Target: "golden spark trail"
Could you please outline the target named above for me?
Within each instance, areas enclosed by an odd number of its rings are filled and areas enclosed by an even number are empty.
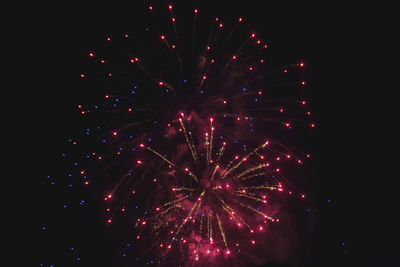
[[[228,247],[226,240],[225,233],[226,232],[224,232],[222,224],[218,215],[218,213],[216,213],[217,221],[218,219],[218,224],[222,237],[223,240],[226,247],[227,249]]]
[[[199,234],[201,237],[202,231],[203,222],[204,214],[202,214],[200,222]]]
[[[244,197],[255,200],[259,202],[261,202],[265,203],[265,200],[264,200],[260,198],[254,197],[250,195],[242,193],[236,193],[237,196]]]
[[[188,171],[188,173],[193,179],[194,177],[194,179],[197,183],[198,181],[197,175],[196,177],[195,174],[193,172],[189,171]]]
[[[112,196],[118,188],[126,178],[127,177],[128,177],[132,170],[132,169],[130,170],[124,175],[123,176],[113,189],[110,193]]]
[[[230,161],[225,168],[225,169],[229,169],[234,161],[236,160],[234,159]]]
[[[234,177],[233,176],[233,180],[236,180],[245,175],[256,170],[266,167],[266,164],[262,163],[264,164],[260,164],[255,167],[247,169],[247,170],[239,174]]]
[[[260,172],[262,173],[258,173],[251,175],[243,177],[242,176],[240,180],[242,181],[247,180],[252,178],[266,175],[266,172]]]
[[[146,149],[150,151],[162,159],[170,165],[176,168],[178,168],[175,164],[170,161],[156,151],[154,150],[150,147],[147,147],[146,145]]]
[[[179,118],[179,121],[184,133],[185,139],[188,146],[191,152],[193,158],[196,163],[197,161],[197,155],[194,148],[194,144],[191,143],[188,136],[186,129],[186,127],[185,127],[181,118]]]
[[[181,187],[179,188],[173,188],[174,193],[175,192],[180,191],[195,191],[195,190],[191,188]]]
[[[223,179],[230,173],[239,167],[243,162],[247,161],[247,160],[252,154],[256,153],[259,149],[264,148],[267,144],[266,142],[255,149],[245,156],[234,166],[229,169],[228,170],[221,178],[222,179]]]
[[[194,204],[189,213],[175,234],[175,236],[179,233],[184,224],[187,222],[189,217],[191,217],[192,214],[195,208],[199,205],[200,205],[201,201],[202,200],[198,201]],[[205,193],[205,191],[203,191],[200,195],[201,198]]]
[[[216,164],[217,163],[220,161],[220,160],[225,150],[225,145],[222,145],[217,154]]]
[[[208,165],[210,161],[209,148],[210,142],[209,144],[208,137],[208,133],[206,133],[205,136],[205,141],[206,155],[207,165]]]
[[[250,229],[250,227],[240,215],[236,214],[230,206],[223,201],[225,200],[222,200],[219,196],[218,198],[222,204],[224,210],[231,216],[236,219],[236,218],[238,218],[237,220],[241,221],[242,223]]]
[[[193,149],[195,158],[196,161],[198,158],[196,152],[196,148],[193,141],[192,132],[190,131],[188,132],[189,138],[189,140]]]
[[[161,212],[155,215],[157,216],[154,217],[157,217],[161,215],[163,215],[168,212],[172,209],[178,207],[177,205],[175,205],[168,207],[168,208]]]
[[[265,218],[272,220],[273,218],[260,211],[255,209],[249,205],[241,203],[241,202],[236,201],[237,203],[243,207],[244,207],[253,211],[261,215]]]
[[[180,168],[170,161],[156,151],[154,150],[150,147],[146,147],[146,149],[147,149],[162,159],[170,165],[180,170],[181,172],[182,170]],[[190,176],[197,182],[198,182],[198,179],[194,173],[190,171],[187,171]]]
[[[208,234],[210,241],[210,243],[213,243],[212,234],[212,224],[210,216],[210,213],[208,213],[207,216],[207,222]]]
[[[275,190],[279,188],[275,186],[271,186],[262,185],[258,186],[254,186],[244,187],[244,189],[264,189]]]
[[[188,219],[191,215],[193,211],[199,203],[200,202],[196,202],[193,206],[189,212],[189,213],[180,226],[175,234],[175,236],[179,233],[183,226],[188,220]]]
[[[184,196],[184,197],[177,199],[176,200],[167,202],[163,204],[163,206],[167,206],[173,204],[174,204],[185,199],[189,197],[190,196]]]
[[[212,181],[214,178],[216,172],[219,168],[219,165],[216,165],[212,174],[210,181]]]
[[[210,160],[212,157],[212,153],[213,139],[214,129],[213,124],[213,120],[211,117],[210,122],[211,130],[210,143],[209,150]]]
[[[199,204],[196,209],[195,213],[197,213],[201,206],[202,202],[202,199],[201,201],[200,199]]]
[[[233,211],[228,209],[229,207],[229,206],[227,207],[223,206],[223,209],[231,216],[238,221],[239,221],[243,224],[250,229],[252,228],[245,222],[245,220],[238,215],[235,215],[236,213],[234,215]]]

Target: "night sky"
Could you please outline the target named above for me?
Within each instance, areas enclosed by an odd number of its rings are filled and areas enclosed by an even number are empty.
[[[365,74],[356,67],[361,64],[360,39],[366,30],[354,14],[360,11],[361,7],[351,7],[334,3],[306,4],[302,2],[260,5],[258,1],[217,1],[194,1],[185,5],[199,8],[203,16],[243,16],[249,24],[272,44],[278,60],[286,63],[304,60],[307,64],[307,82],[311,90],[310,99],[318,127],[313,146],[313,169],[308,187],[313,193],[310,203],[301,209],[310,208],[315,222],[307,237],[297,266],[399,266],[394,263],[392,237],[387,237],[388,227],[378,234],[369,227],[378,227],[379,222],[371,223],[382,216],[372,197],[363,204],[366,195],[357,184],[365,182],[363,178],[372,174],[364,168],[373,160],[365,162],[364,142],[360,141],[364,132],[358,125],[371,118],[359,111],[363,101],[363,92],[358,79]],[[72,190],[66,189],[65,182],[55,174],[64,171],[59,156],[65,152],[65,142],[74,132],[79,116],[75,113],[76,106],[97,93],[93,90],[84,92],[76,86],[78,77],[88,53],[107,34],[115,32],[134,32],[132,27],[139,27],[145,4],[118,5],[110,2],[110,5],[55,5],[48,7],[49,12],[38,12],[42,17],[42,21],[32,33],[35,37],[37,49],[42,66],[40,73],[44,78],[35,90],[34,110],[38,113],[35,120],[26,123],[35,131],[40,130],[36,137],[38,154],[33,160],[38,162],[31,178],[37,181],[39,207],[35,219],[37,233],[36,258],[32,266],[121,266],[121,242],[112,237],[119,235],[118,228],[105,225],[99,193],[87,194],[86,189],[77,185]],[[277,262],[264,266],[293,266]],[[378,248],[373,250],[371,243],[378,244]]]

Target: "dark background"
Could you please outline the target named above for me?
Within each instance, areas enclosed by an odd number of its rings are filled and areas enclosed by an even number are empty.
[[[192,1],[194,7],[198,7],[200,12],[214,15],[233,14],[244,17],[246,21],[271,42],[274,48],[286,60],[303,60],[307,63],[308,83],[311,89],[312,110],[316,117],[318,133],[315,143],[313,183],[316,192],[313,201],[316,223],[299,266],[394,266],[394,247],[391,242],[396,239],[388,233],[393,223],[387,217],[382,225],[382,207],[376,204],[377,195],[373,193],[382,182],[370,181],[371,176],[382,176],[373,166],[377,164],[370,149],[374,142],[369,137],[377,122],[370,110],[370,86],[362,83],[369,79],[364,67],[372,56],[369,52],[371,45],[365,38],[370,26],[363,22],[367,12],[366,7],[333,2],[317,4],[299,2],[263,3],[256,1],[235,2],[231,1]],[[72,195],[66,192],[56,178],[53,186],[46,177],[57,172],[59,156],[66,139],[71,132],[75,117],[71,116],[71,111],[80,101],[82,92],[75,87],[75,78],[81,71],[82,60],[94,44],[110,32],[130,31],[130,24],[139,21],[146,7],[142,3],[97,5],[67,4],[55,4],[34,14],[32,21],[38,22],[28,34],[34,43],[29,54],[40,82],[31,93],[28,101],[33,107],[34,113],[28,115],[27,125],[36,135],[35,150],[40,153],[32,160],[36,163],[34,179],[38,181],[39,211],[35,212],[38,231],[35,266],[39,264],[61,266],[118,266],[120,244],[111,238],[113,232],[105,227],[103,218],[98,211],[102,209],[95,199],[86,199],[86,207],[71,204],[67,210],[62,208],[67,198],[79,203],[82,189],[75,188]],[[270,266],[287,266],[278,264]]]

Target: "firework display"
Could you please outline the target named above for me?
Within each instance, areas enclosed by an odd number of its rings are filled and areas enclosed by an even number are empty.
[[[269,65],[270,44],[247,26],[244,17],[227,20],[217,17],[201,18],[201,10],[193,9],[180,16],[172,4],[146,6],[147,19],[141,31],[105,36],[98,48],[88,51],[87,64],[78,75],[83,89],[93,91],[92,97],[76,107],[84,122],[84,134],[68,139],[72,148],[68,156],[74,164],[72,172],[78,175],[83,187],[96,188],[104,207],[104,224],[126,229],[126,240],[136,245],[131,262],[139,264],[156,264],[168,266],[185,266],[213,264],[222,266],[227,261],[261,252],[256,247],[267,242],[266,232],[273,231],[274,225],[281,223],[279,202],[284,197],[301,200],[306,198],[306,193],[301,190],[301,179],[292,180],[297,171],[311,157],[306,147],[298,147],[299,139],[308,139],[316,125],[312,118],[307,97],[307,84],[303,77],[306,64],[302,61],[283,66]],[[124,252],[124,256],[129,257],[129,252]]]

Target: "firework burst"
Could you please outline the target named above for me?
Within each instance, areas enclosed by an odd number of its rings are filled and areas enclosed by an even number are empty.
[[[282,167],[290,162],[299,166],[310,156],[293,146],[289,132],[295,128],[304,133],[315,127],[304,95],[306,82],[300,77],[306,63],[300,62],[281,67],[267,66],[269,45],[243,25],[244,18],[240,17],[227,25],[218,17],[211,20],[213,25],[206,31],[199,31],[199,9],[192,10],[190,25],[179,26],[179,20],[172,3],[155,13],[160,7],[148,6],[149,19],[142,34],[136,33],[105,37],[105,47],[88,52],[90,68],[79,75],[85,86],[102,91],[104,100],[77,106],[80,114],[91,123],[79,143],[85,152],[80,172],[85,186],[95,186],[104,192],[107,225],[125,220],[130,233],[142,248],[140,253],[145,264],[154,258],[159,265],[177,262],[182,265],[189,265],[199,261],[207,262],[234,257],[240,249],[247,249],[257,245],[263,233],[271,223],[279,223],[277,199],[284,193],[302,198],[306,198],[282,173]],[[166,23],[153,25],[155,16],[161,16]],[[74,146],[77,140],[69,139]]]

